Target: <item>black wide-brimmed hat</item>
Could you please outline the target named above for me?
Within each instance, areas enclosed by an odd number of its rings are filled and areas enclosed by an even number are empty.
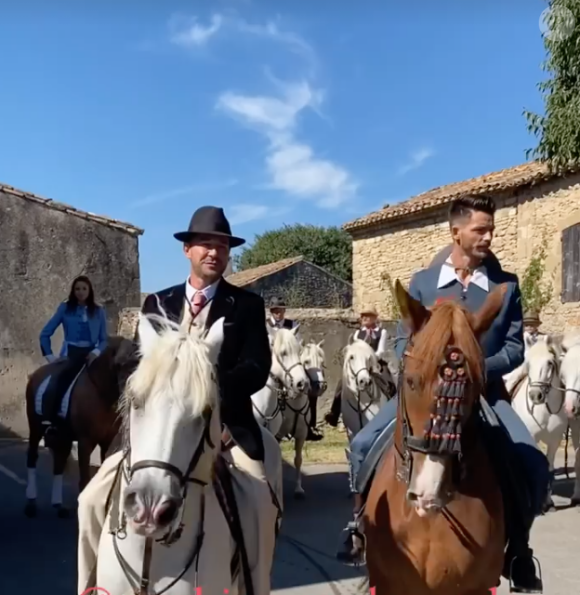
[[[178,241],[183,242],[191,241],[195,235],[200,234],[219,236],[228,238],[230,247],[236,247],[245,243],[244,239],[238,237],[232,236],[230,225],[226,217],[222,208],[210,206],[202,206],[193,213],[189,226],[188,231],[178,232],[173,235]]]

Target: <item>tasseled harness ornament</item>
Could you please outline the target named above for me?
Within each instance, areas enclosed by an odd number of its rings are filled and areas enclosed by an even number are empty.
[[[448,346],[445,352],[445,359],[439,367],[439,381],[433,399],[430,416],[423,431],[423,436],[413,436],[407,409],[403,384],[404,372],[404,358],[402,358],[399,374],[399,393],[402,421],[402,441],[403,453],[397,448],[403,462],[397,473],[398,479],[408,484],[411,475],[412,461],[412,452],[445,456],[453,456],[461,460],[462,452],[461,442],[462,432],[462,420],[464,413],[464,401],[468,377],[465,365],[465,356],[459,349],[453,346]],[[410,357],[409,353],[405,351],[405,356]]]

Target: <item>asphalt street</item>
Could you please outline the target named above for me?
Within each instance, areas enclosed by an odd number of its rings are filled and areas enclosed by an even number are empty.
[[[73,509],[70,519],[59,519],[50,505],[51,483],[51,461],[46,451],[41,453],[38,476],[39,514],[34,520],[24,516],[26,472],[25,465],[26,444],[11,440],[0,441],[0,552],[0,594],[15,593],[22,595],[75,595],[76,591],[76,464],[72,462],[64,483],[65,503]],[[340,530],[349,516],[351,502],[347,497],[347,471],[342,465],[322,466],[317,465],[305,468],[306,475],[303,483],[307,498],[299,502],[292,498],[292,476],[289,472],[285,493],[286,511],[281,535],[278,543],[273,578],[273,591],[281,595],[354,595],[359,592],[362,573],[337,563],[333,556]],[[538,519],[533,533],[532,544],[542,564],[546,595],[567,595],[580,592],[580,571],[578,565],[578,553],[580,549],[580,509],[567,508],[568,498],[571,493],[571,482],[560,477],[556,489],[558,510]],[[510,592],[505,584],[497,592],[502,595]]]

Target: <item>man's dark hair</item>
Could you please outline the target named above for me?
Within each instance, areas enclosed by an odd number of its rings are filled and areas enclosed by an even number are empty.
[[[473,211],[479,211],[493,216],[495,215],[496,207],[494,200],[490,196],[481,195],[479,196],[467,196],[454,200],[451,204],[449,210],[449,221],[452,223],[459,219],[469,219]]]

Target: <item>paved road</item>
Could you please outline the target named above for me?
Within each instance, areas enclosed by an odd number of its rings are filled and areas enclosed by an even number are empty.
[[[41,511],[37,519],[26,519],[23,514],[25,473],[25,445],[6,441],[0,443],[0,551],[0,593],[74,595],[76,586],[76,525],[73,517],[67,520],[57,519],[50,507],[50,458],[43,452],[39,465],[39,492]],[[286,511],[281,538],[278,544],[272,584],[276,593],[283,595],[356,595],[363,575],[334,561],[333,554],[340,529],[349,515],[350,501],[346,496],[347,481],[344,466],[311,466],[303,482],[308,497],[303,501],[292,500],[290,476],[286,486]],[[533,535],[533,545],[542,563],[546,595],[567,595],[580,592],[580,571],[578,567],[578,553],[580,549],[580,509],[566,509],[567,498],[558,498],[559,510],[539,519]],[[71,505],[75,504],[75,476],[74,464],[65,484],[65,496]],[[566,496],[571,492],[571,485],[564,480],[558,487],[558,492]],[[499,591],[500,595],[508,594],[505,584]]]

